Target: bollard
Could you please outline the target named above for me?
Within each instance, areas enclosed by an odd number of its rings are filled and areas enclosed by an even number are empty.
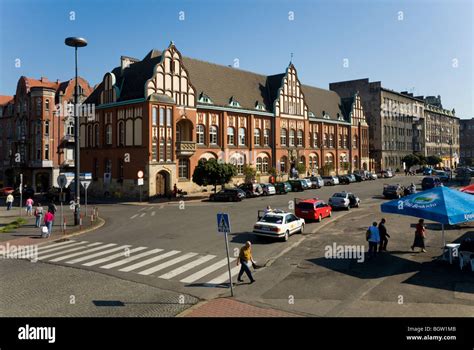
[[[66,232],[66,226],[67,228],[66,222],[66,218],[64,218],[63,221],[63,225],[62,230],[63,228],[63,234],[67,233]]]
[[[82,225],[83,215],[81,212],[80,217],[79,223],[80,229],[82,229]]]

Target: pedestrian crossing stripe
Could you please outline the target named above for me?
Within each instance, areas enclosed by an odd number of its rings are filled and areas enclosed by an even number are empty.
[[[178,250],[171,250],[167,251],[160,248],[151,249],[143,246],[135,247],[128,245],[118,245],[114,243],[94,242],[70,240],[66,242],[48,244],[40,247],[38,260],[70,265],[76,264],[85,267],[109,270],[113,269],[122,273],[131,273],[143,276],[147,276],[164,280],[175,280],[185,284],[196,284],[209,287],[229,282],[229,274],[227,268],[227,258],[214,255],[203,255],[193,252],[182,252]],[[232,278],[238,273],[240,266],[231,269]],[[231,263],[236,258],[230,258]]]

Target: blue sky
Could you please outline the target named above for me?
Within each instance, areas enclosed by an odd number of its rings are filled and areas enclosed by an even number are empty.
[[[384,87],[399,91],[407,90],[418,95],[441,95],[444,108],[455,109],[460,118],[474,117],[474,5],[472,0],[417,0],[399,1],[377,0],[237,0],[138,0],[134,1],[118,0],[0,0],[0,94],[14,95],[18,78],[22,75],[37,78],[45,76],[52,80],[65,80],[73,77],[73,50],[63,45],[66,36],[84,36],[90,45],[80,50],[79,73],[93,85],[101,81],[104,74],[117,66],[121,55],[143,58],[151,48],[164,49],[172,39],[184,55],[220,64],[231,65],[237,57],[241,69],[267,74],[276,74],[284,71],[293,52],[293,61],[303,83],[326,88],[330,82],[369,77],[371,81],[381,80]],[[15,67],[16,58],[21,59],[21,67]],[[75,11],[75,20],[70,20],[70,11]],[[185,19],[180,21],[179,12],[184,11]],[[294,20],[289,20],[289,11],[294,12]],[[399,11],[403,11],[403,20],[398,20]],[[349,67],[343,67],[344,59],[348,59]]]

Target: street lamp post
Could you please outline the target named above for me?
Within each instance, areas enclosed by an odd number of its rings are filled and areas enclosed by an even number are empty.
[[[83,47],[87,46],[87,42],[84,38],[76,37],[69,37],[65,39],[65,45],[75,48],[75,80],[74,103],[74,119],[75,123],[74,132],[75,145],[74,150],[75,172],[74,180],[75,184],[75,191],[76,195],[75,202],[74,223],[76,226],[80,224],[80,150],[79,131],[80,125],[79,114],[77,109],[78,101],[78,74],[77,55],[78,47]]]

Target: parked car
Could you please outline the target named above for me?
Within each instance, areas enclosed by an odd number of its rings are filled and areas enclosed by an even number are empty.
[[[394,176],[392,171],[390,170],[382,170],[381,173],[381,177],[384,178],[390,178]]]
[[[422,189],[423,191],[434,188],[434,187],[438,187],[442,186],[442,182],[439,177],[433,176],[429,176],[422,179]]]
[[[353,174],[348,174],[346,175],[350,182],[352,183],[357,181],[355,175]]]
[[[368,174],[369,172],[365,170],[355,170],[354,173],[355,176],[356,174],[360,176],[362,181],[364,181],[369,180],[369,176]]]
[[[424,176],[428,176],[432,175],[433,169],[428,167],[423,170],[423,174]]]
[[[0,191],[3,196],[8,196],[8,195],[13,193],[15,191],[13,187],[3,187]]]
[[[355,195],[352,193],[342,191],[344,192],[338,192],[333,194],[333,195],[329,200],[329,205],[333,208],[344,208],[348,210],[352,207],[359,207],[360,203],[360,199]]]
[[[293,192],[304,191],[305,189],[302,182],[299,180],[289,180],[288,182],[290,183],[291,187],[291,191]],[[306,182],[305,185],[306,187]]]
[[[292,191],[292,187],[290,183],[288,182],[278,182],[273,186],[275,186],[276,194],[285,194]]]
[[[450,176],[446,171],[440,170],[434,170],[432,173],[433,176],[437,176],[443,182],[448,182],[450,177]]]
[[[210,201],[240,201],[246,197],[246,195],[244,191],[238,188],[225,188],[227,189],[223,189],[216,193],[211,194],[209,198]]]
[[[341,175],[339,176],[338,177],[339,183],[342,184],[349,184],[351,182],[347,175]]]
[[[260,236],[283,239],[284,241],[288,240],[290,235],[297,232],[303,233],[305,221],[291,213],[278,210],[261,215],[259,210],[258,220],[253,227],[253,233]]]
[[[383,192],[383,196],[387,198],[400,198],[404,196],[405,192],[405,191],[404,187],[399,184],[384,184]]]
[[[356,173],[355,173],[353,174],[352,174],[355,178],[357,182],[361,182],[365,180],[364,179],[360,174]]]
[[[378,179],[378,178],[377,174],[372,172],[368,172],[368,179],[370,180],[374,180]]]
[[[238,187],[245,192],[246,197],[248,198],[255,197],[259,196],[263,194],[263,190],[260,184],[254,183],[245,183],[238,186]]]
[[[311,189],[313,188],[313,184],[312,181],[306,178],[300,180],[303,181],[305,183],[306,183],[307,188],[304,189]]]
[[[319,223],[323,218],[332,216],[332,207],[324,202],[325,201],[315,198],[311,199],[304,199],[302,200],[296,199],[295,204],[295,213],[297,217],[305,219],[305,221],[310,220],[312,221],[316,219]]]
[[[308,179],[312,182],[312,187],[315,188],[320,188],[324,186],[324,181],[321,176],[310,176],[305,178]]]
[[[332,186],[337,185],[339,184],[339,180],[337,176],[325,176],[321,177],[323,178],[325,186]]]
[[[261,183],[260,186],[261,186],[263,191],[263,195],[267,196],[270,195],[274,195],[276,194],[276,190],[274,185],[270,183]]]

